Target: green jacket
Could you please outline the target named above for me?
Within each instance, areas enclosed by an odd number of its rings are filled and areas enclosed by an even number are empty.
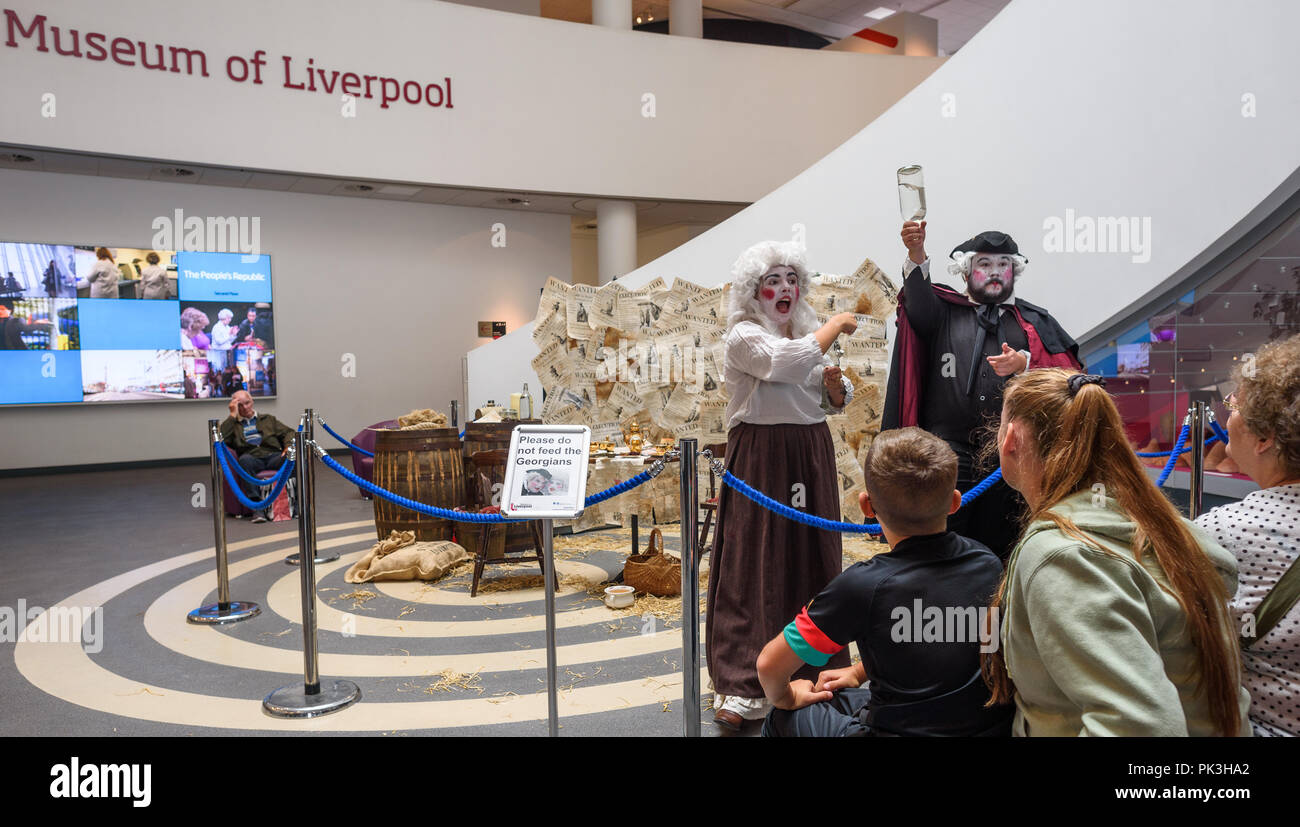
[[[1196,691],[1197,653],[1187,633],[1185,612],[1167,589],[1169,583],[1153,552],[1144,553],[1140,564],[1130,548],[1136,525],[1108,498],[1103,509],[1093,504],[1090,490],[1065,499],[1052,510],[1068,518],[1111,553],[1104,553],[1062,533],[1050,520],[1032,522],[1010,557],[1002,617],[1002,644],[1008,670],[1017,690],[1013,734],[1040,736],[1112,735],[1131,736],[1214,736],[1205,695]],[[1237,591],[1236,559],[1191,522],[1185,522],[1222,577],[1229,596]],[[1250,735],[1248,691],[1240,689],[1241,735]]]
[[[255,447],[249,445],[244,435],[242,423],[233,416],[229,416],[220,424],[220,433],[225,443],[239,456],[251,452],[253,456],[261,457],[280,454],[288,444],[293,441],[296,431],[269,414],[256,414],[257,429],[262,436],[261,444]]]

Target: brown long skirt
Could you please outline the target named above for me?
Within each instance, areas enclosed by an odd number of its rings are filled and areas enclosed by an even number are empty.
[[[710,563],[706,641],[707,666],[717,694],[760,699],[765,696],[755,670],[759,651],[791,621],[804,605],[842,571],[842,546],[840,533],[802,525],[759,506],[724,484],[719,495],[718,528]],[[835,520],[841,518],[831,434],[825,422],[812,425],[768,425],[738,424],[729,430],[726,456],[728,470],[755,489],[779,501],[791,505],[793,485],[802,483],[806,493],[805,513]],[[814,680],[821,669],[849,666],[847,649],[835,655],[825,667],[803,666],[794,677]]]

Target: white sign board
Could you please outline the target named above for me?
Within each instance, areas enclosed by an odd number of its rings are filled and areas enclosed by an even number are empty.
[[[574,518],[584,510],[590,439],[589,426],[561,425],[520,425],[513,429],[507,462],[501,513],[508,517],[541,518]]]

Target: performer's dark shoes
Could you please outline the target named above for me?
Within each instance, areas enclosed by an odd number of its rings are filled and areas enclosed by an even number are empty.
[[[737,713],[727,709],[718,709],[715,713],[714,718],[714,722],[719,726],[733,732],[739,732],[745,720]]]

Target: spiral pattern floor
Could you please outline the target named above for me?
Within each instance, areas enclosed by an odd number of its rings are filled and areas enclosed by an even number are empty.
[[[302,682],[303,665],[299,573],[283,559],[297,550],[295,523],[253,525],[229,519],[230,597],[261,604],[261,616],[230,625],[198,626],[185,622],[188,610],[216,601],[210,511],[193,505],[207,468],[191,467],[0,479],[0,499],[28,517],[5,545],[0,605],[103,607],[103,649],[89,654],[80,641],[5,643],[12,653],[0,668],[0,687],[10,705],[0,733],[15,735],[334,733],[377,734],[540,735],[546,732],[544,597],[540,587],[489,591],[471,599],[465,573],[434,583],[346,584],[342,574],[375,540],[369,502],[326,472],[319,475],[319,548],[341,554],[339,561],[318,566],[317,607],[321,678],[347,678],[361,686],[362,701],[337,713],[308,720],[281,720],[264,715],[260,701],[275,688]],[[618,616],[578,587],[568,586],[557,594],[561,734],[602,735],[679,735],[682,730],[681,623],[635,614]],[[581,551],[561,551],[559,573],[596,581],[620,569],[627,551],[626,531],[582,534]],[[487,576],[500,582],[538,574],[532,568],[489,567]],[[360,591],[374,598],[344,597]]]

